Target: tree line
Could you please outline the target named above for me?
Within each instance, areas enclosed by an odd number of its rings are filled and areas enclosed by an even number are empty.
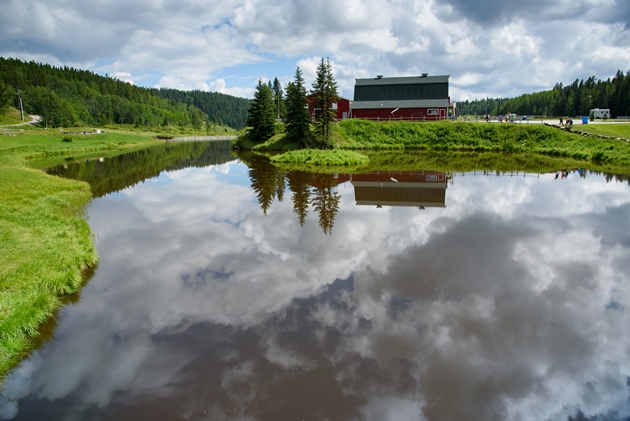
[[[152,89],[156,96],[180,103],[190,104],[199,109],[206,114],[211,122],[221,125],[226,125],[235,129],[241,129],[246,126],[248,111],[251,101],[244,98],[240,98],[225,94],[212,92],[206,92],[197,90],[191,91],[183,91],[175,89],[166,88]]]
[[[247,134],[254,143],[261,143],[266,141],[276,133],[276,121],[280,120],[284,122],[285,139],[289,142],[295,142],[302,147],[316,147],[327,148],[331,133],[331,126],[335,116],[333,104],[339,100],[338,87],[333,75],[332,69],[329,59],[322,58],[317,68],[315,80],[308,96],[302,72],[298,66],[293,80],[287,84],[285,95],[277,78],[265,84],[259,79],[249,111],[249,116],[247,122],[248,130]],[[309,103],[309,98],[315,114],[311,117],[308,107]]]
[[[246,119],[248,100],[230,97],[224,94],[199,92],[186,96],[184,92],[170,90],[166,92],[137,86],[109,77],[104,77],[89,71],[66,67],[55,67],[45,64],[0,57],[0,111],[9,104],[20,109],[20,100],[26,113],[41,115],[44,124],[55,127],[63,126],[121,124],[153,128],[171,125],[200,129],[209,122],[221,123],[237,129],[242,128]],[[232,113],[239,114],[236,118],[228,118]]]
[[[479,100],[458,102],[457,106],[458,115],[483,115],[487,114],[498,115],[512,113],[523,115],[566,116],[588,116],[591,108],[610,109],[610,115],[613,119],[619,116],[630,116],[630,71],[625,74],[619,69],[614,77],[605,80],[597,79],[593,76],[585,80],[576,80],[569,85],[564,86],[560,83],[556,84],[553,89],[529,94],[524,94],[514,98],[487,98]]]
[[[90,159],[80,162],[70,162],[48,169],[47,173],[68,178],[89,182],[94,197],[101,197],[107,194],[121,190],[157,176],[163,171],[174,171],[191,167],[201,168],[213,165],[218,165],[231,161],[234,157],[230,140],[209,142],[168,142],[144,149],[108,158],[103,161],[96,159]]]

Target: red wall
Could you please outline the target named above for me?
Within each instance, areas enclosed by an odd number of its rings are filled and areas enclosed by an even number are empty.
[[[350,118],[350,101],[344,98],[340,98],[337,102],[337,110],[332,110],[336,112],[336,117],[339,121],[343,119],[343,113],[346,112],[346,118]],[[310,116],[314,116],[313,98],[309,95],[307,98]]]
[[[436,115],[428,115],[428,108],[401,108],[392,113],[396,108],[359,109],[352,110],[352,118],[374,119],[389,120],[389,119],[418,120],[433,120],[446,119],[448,116],[448,110],[445,108],[437,108],[433,107],[430,109],[438,109],[440,114]]]

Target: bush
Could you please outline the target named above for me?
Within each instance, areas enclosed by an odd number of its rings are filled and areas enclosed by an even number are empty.
[[[72,140],[73,140],[71,136],[67,135],[63,137],[63,142],[72,142]]]

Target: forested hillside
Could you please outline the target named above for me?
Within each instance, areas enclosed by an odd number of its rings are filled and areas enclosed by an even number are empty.
[[[563,86],[560,82],[551,90],[522,95],[514,98],[490,98],[479,100],[458,102],[457,111],[459,115],[482,115],[489,113],[494,115],[512,113],[527,115],[566,116],[587,116],[590,109],[597,108],[610,109],[612,119],[618,116],[630,116],[630,72],[624,73],[619,70],[612,79],[602,80],[591,77],[586,80],[575,80],[571,85]]]
[[[244,128],[246,125],[250,100],[219,93],[198,91],[184,91],[173,89],[160,88],[162,89],[153,89],[154,93],[160,97],[182,103],[191,104],[206,113],[211,121],[217,124],[223,124],[237,129]]]
[[[178,102],[175,98],[169,99],[158,96],[154,89],[138,87],[116,79],[101,76],[89,71],[65,67],[59,68],[44,64],[0,57],[0,89],[4,85],[11,93],[11,105],[18,108],[21,97],[25,113],[41,115],[44,124],[54,127],[68,127],[82,125],[130,124],[139,127],[157,128],[163,126],[191,127],[201,130],[206,121],[219,122],[208,116],[208,112],[223,116],[233,110],[214,110],[213,106],[220,107],[227,106],[228,101],[208,102],[205,112],[191,102]],[[240,117],[235,119],[221,118],[222,123],[234,128],[242,128],[244,124],[236,124]],[[205,93],[210,99],[213,95],[228,96],[220,94]],[[248,103],[245,99],[234,98],[235,100]],[[247,110],[245,106],[244,117],[245,121]],[[16,92],[19,87],[19,98]]]

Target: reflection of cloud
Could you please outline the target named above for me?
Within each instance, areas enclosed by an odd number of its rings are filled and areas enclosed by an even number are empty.
[[[304,227],[300,227],[287,194],[263,216],[250,189],[224,182],[220,171],[189,169],[162,176],[92,203],[89,214],[101,259],[98,271],[82,293],[82,301],[63,310],[55,341],[40,351],[9,380],[9,395],[43,407],[72,398],[78,416],[92,406],[107,408],[159,397],[191,419],[212,413],[215,419],[248,419],[272,410],[266,402],[284,403],[300,397],[301,389],[317,388],[309,400],[322,411],[345,408],[348,419],[565,419],[579,409],[588,414],[601,414],[613,408],[628,416],[627,357],[630,341],[624,334],[628,321],[630,267],[626,226],[630,217],[627,187],[605,183],[602,178],[568,179],[563,188],[546,175],[539,179],[457,178],[447,193],[447,209],[372,208],[355,206],[351,189],[341,189],[340,209],[331,235],[323,235],[312,210]],[[236,415],[230,411],[234,402],[243,402]],[[324,397],[336,403],[327,406]]]
[[[377,398],[369,402],[361,411],[362,419],[366,421],[420,421],[425,420],[422,409],[423,403],[418,401],[402,399],[398,397],[385,397],[383,398]]]
[[[284,348],[279,345],[274,338],[268,338],[265,342],[264,346],[266,347],[265,356],[269,361],[280,366],[286,370],[299,368],[307,370],[311,370],[315,368],[316,364],[304,356],[290,349]]]

